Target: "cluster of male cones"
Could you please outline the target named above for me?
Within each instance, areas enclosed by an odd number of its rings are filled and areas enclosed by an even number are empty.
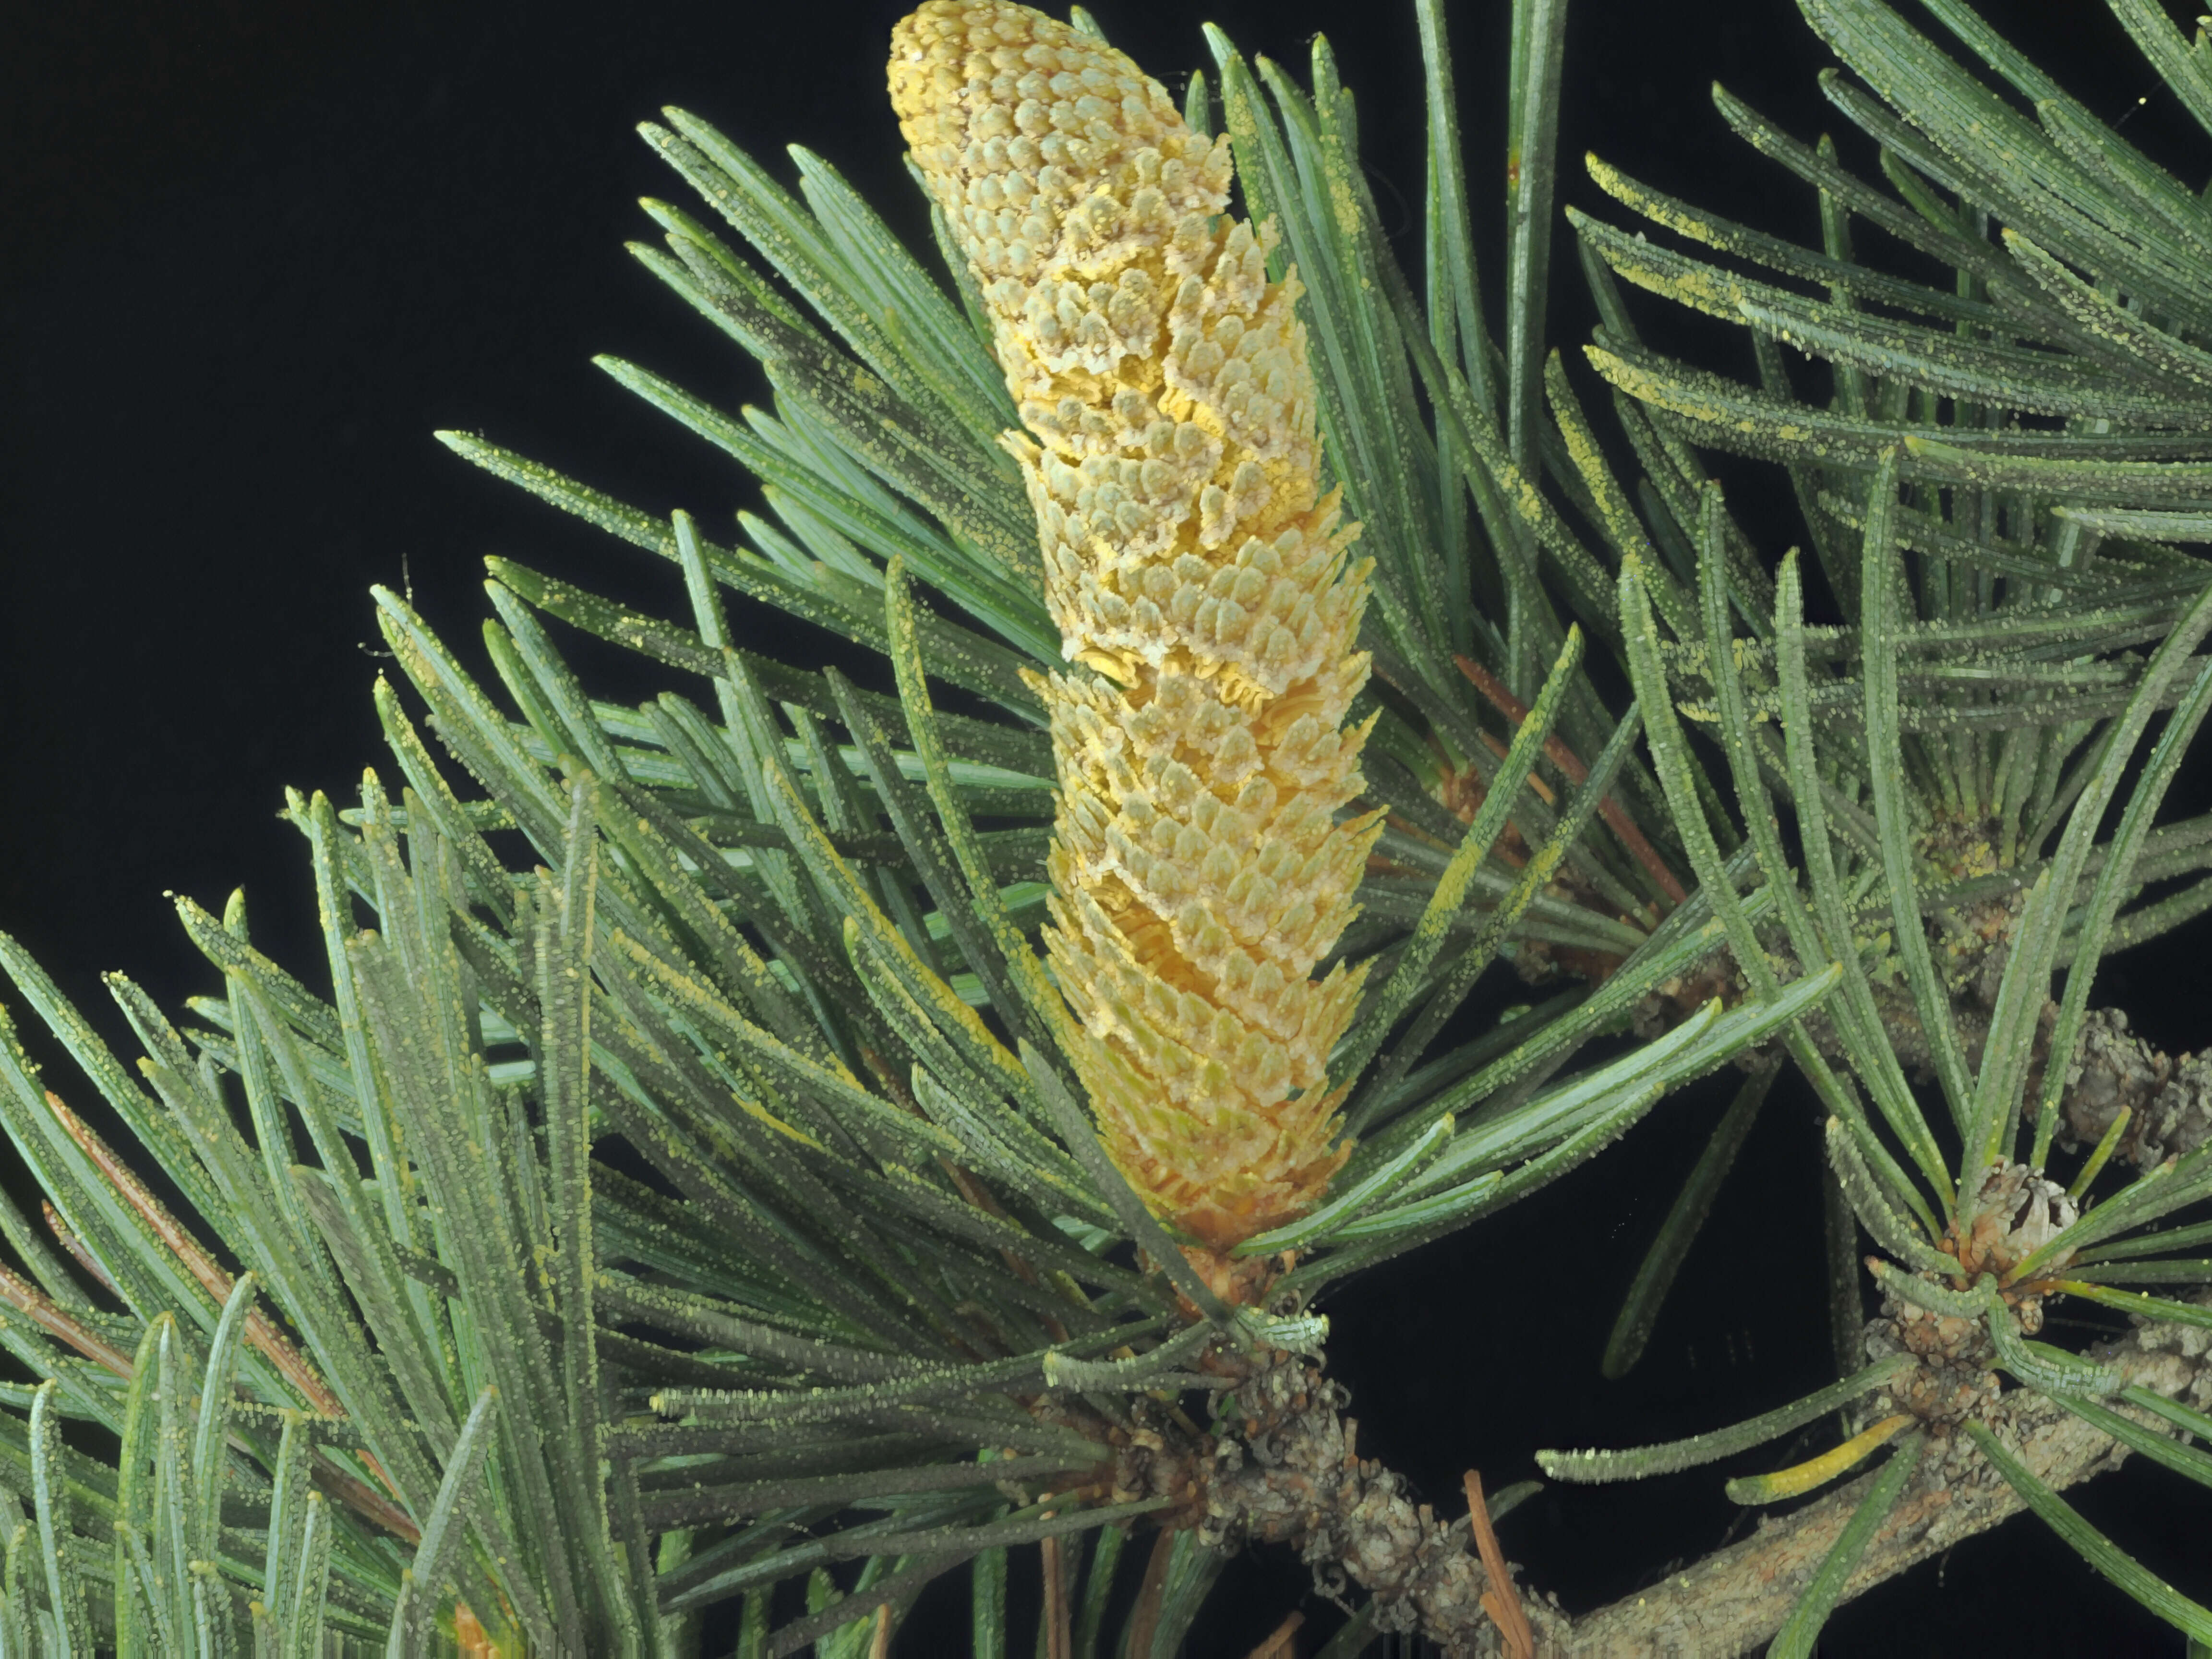
[[[1060,787],[1047,949],[1060,988],[1083,1025],[1074,1059],[1111,1158],[1151,1206],[1217,1255],[1310,1208],[1348,1152],[1327,1061],[1358,1005],[1363,971],[1312,972],[1344,932],[1381,814],[1338,817],[1364,787],[1357,763],[1367,727],[1344,728],[1370,662],[1355,647],[1369,566],[1351,562],[1334,493],[1321,497],[1315,392],[1291,276],[1267,280],[1273,233],[1227,216],[1230,145],[1188,127],[1159,85],[1096,38],[1002,0],[931,0],[894,30],[890,86],[912,155],[975,275],[1025,434],[1007,433],[1037,518],[1048,606],[1071,669],[1032,680],[1049,708]]]

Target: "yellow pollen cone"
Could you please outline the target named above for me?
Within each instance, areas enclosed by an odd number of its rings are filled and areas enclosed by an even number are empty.
[[[1048,598],[1070,670],[1034,681],[1050,709],[1060,787],[1048,951],[1085,1037],[1074,1058],[1111,1158],[1155,1210],[1218,1253],[1310,1209],[1348,1152],[1325,1063],[1357,1008],[1364,970],[1312,972],[1357,914],[1353,897],[1381,814],[1337,820],[1364,787],[1357,765],[1366,728],[1344,726],[1370,663],[1355,647],[1370,568],[1345,553],[1356,532],[1319,493],[1316,395],[1291,276],[1271,283],[1265,265],[1274,234],[1227,216],[1230,146],[1191,131],[1160,88],[1120,53],[1027,8],[992,0],[932,0],[894,29],[890,87],[912,154],[979,281],[1008,386],[1027,431],[1003,440],[1021,465],[1038,524]]]

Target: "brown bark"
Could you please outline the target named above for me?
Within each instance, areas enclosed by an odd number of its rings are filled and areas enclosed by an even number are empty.
[[[1545,1653],[1577,1656],[1686,1656],[1717,1659],[1752,1650],[1777,1631],[1875,1477],[1870,1473],[1795,1512],[1771,1519],[1753,1536],[1640,1593],[1574,1620],[1568,1638]],[[2021,1511],[2025,1504],[1962,1434],[1936,1439],[1888,1521],[1870,1543],[1844,1594],[1847,1600]],[[2002,1443],[2047,1485],[2061,1489],[2118,1466],[2126,1449],[2041,1395],[2018,1389],[2003,1395],[1985,1417]],[[2096,1348],[2092,1357],[2118,1367],[2126,1381],[2201,1408],[2212,1401],[2212,1332],[2154,1325]]]
[[[2113,1008],[2089,1013],[2068,1079],[2063,1113],[2068,1131],[2087,1145],[2097,1143],[2124,1106],[2131,1114],[2114,1155],[2148,1170],[2166,1158],[2194,1152],[2212,1137],[2212,1052],[2169,1056],[2129,1032],[2126,1014]]]
[[[1404,1478],[1356,1453],[1357,1421],[1341,1414],[1349,1395],[1312,1364],[1285,1353],[1246,1378],[1221,1401],[1222,1433],[1214,1443],[1200,1537],[1218,1547],[1249,1541],[1286,1543],[1297,1549],[1325,1594],[1340,1598],[1354,1581],[1370,1593],[1379,1632],[1422,1632],[1455,1658],[1498,1651],[1497,1632],[1481,1603],[1491,1580],[1470,1547],[1466,1518],[1449,1523],[1407,1497]],[[1532,1620],[1542,1638],[1544,1609],[1535,1608]]]
[[[1340,1595],[1355,1581],[1373,1597],[1378,1631],[1419,1631],[1454,1656],[1498,1654],[1501,1641],[1482,1604],[1492,1581],[1471,1551],[1466,1516],[1447,1523],[1407,1498],[1402,1478],[1355,1453],[1356,1422],[1342,1414],[1346,1394],[1308,1362],[1284,1354],[1243,1382],[1223,1400],[1223,1435],[1214,1443],[1201,1535],[1219,1547],[1255,1540],[1296,1547],[1326,1592]],[[1613,1605],[1571,1617],[1548,1599],[1521,1593],[1540,1656],[1556,1659],[1719,1659],[1754,1650],[1777,1632],[1875,1478],[1870,1473],[1792,1512],[1769,1517],[1753,1536]],[[1892,1516],[1871,1540],[1844,1592],[1845,1601],[2022,1510],[2023,1503],[1963,1434],[1939,1427]],[[2126,1449],[2039,1395],[2018,1388],[1984,1401],[1978,1414],[2034,1474],[2057,1490],[2119,1466]],[[2212,1330],[2148,1324],[2093,1350],[2090,1358],[2117,1368],[2124,1380],[2203,1410],[2212,1405]]]

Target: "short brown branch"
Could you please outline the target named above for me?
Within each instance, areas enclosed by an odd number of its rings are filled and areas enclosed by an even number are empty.
[[[1323,1593],[1342,1595],[1355,1581],[1370,1593],[1377,1632],[1419,1632],[1453,1656],[1529,1652],[1541,1659],[1690,1655],[1712,1659],[1750,1652],[1774,1636],[1863,1496],[1871,1473],[1790,1513],[1771,1516],[1754,1535],[1614,1604],[1571,1619],[1547,1599],[1528,1601],[1520,1632],[1511,1624],[1522,1610],[1502,1554],[1489,1566],[1469,1553],[1465,1523],[1445,1524],[1407,1496],[1403,1478],[1355,1453],[1356,1423],[1341,1414],[1347,1396],[1315,1366],[1284,1355],[1243,1380],[1224,1401],[1223,1419],[1237,1431],[1214,1443],[1200,1537],[1217,1547],[1248,1540],[1291,1543],[1313,1569]],[[1847,1600],[2021,1511],[2024,1504],[1961,1433],[1939,1431],[1890,1518],[1872,1540],[1843,1595]],[[2016,1456],[2057,1490],[2118,1467],[2126,1449],[2041,1395],[2017,1388],[1992,1399],[1979,1413]],[[2197,1329],[2146,1324],[2091,1352],[2131,1383],[2203,1409],[2212,1406],[2212,1339]]]
[[[63,1218],[50,1200],[44,1200],[41,1206],[44,1218],[51,1232],[67,1254],[95,1282],[112,1294],[120,1295],[112,1279],[95,1256]]]
[[[1463,1485],[1469,1507],[1469,1522],[1480,1559],[1492,1583],[1482,1597],[1482,1606],[1499,1629],[1510,1659],[1534,1659],[1534,1638],[1514,1587],[1511,1572],[1492,1528],[1479,1472],[1471,1468],[1464,1474]]]
[[[1041,1559],[1044,1603],[1042,1614],[1047,1659],[1073,1659],[1072,1616],[1060,1540],[1056,1536],[1048,1536],[1041,1540]]]
[[[1870,1473],[1798,1510],[1770,1520],[1753,1535],[1623,1601],[1573,1620],[1565,1640],[1539,1650],[1547,1656],[1731,1656],[1751,1651],[1774,1635],[1875,1478]],[[1936,1438],[1890,1518],[1872,1540],[1843,1595],[1847,1600],[2022,1510],[2022,1501],[1961,1434]],[[2003,1395],[1987,1420],[2003,1443],[2047,1484],[2060,1489],[2118,1466],[2126,1449],[2039,1395],[2019,1389]],[[2203,1407],[2212,1394],[2212,1369],[2202,1334],[2169,1327],[2146,1327],[2095,1349],[2094,1358],[2118,1367],[2126,1382]]]
[[[116,1375],[127,1379],[134,1374],[134,1358],[107,1340],[82,1320],[59,1306],[36,1286],[4,1267],[0,1266],[0,1301],[24,1314],[33,1324]]]
[[[219,1307],[228,1301],[234,1285],[231,1277],[183,1224],[174,1217],[123,1159],[118,1157],[92,1127],[76,1115],[57,1095],[48,1091],[45,1097],[52,1115],[125,1201],[137,1212],[156,1237],[167,1247]],[[264,1355],[318,1415],[334,1418],[344,1415],[343,1407],[309,1361],[258,1307],[246,1314],[247,1342]],[[88,1268],[112,1289],[106,1274],[88,1261]]]
[[[1325,1594],[1340,1596],[1354,1581],[1369,1591],[1377,1632],[1420,1632],[1455,1658],[1498,1651],[1496,1629],[1483,1603],[1493,1583],[1482,1562],[1468,1552],[1465,1526],[1439,1522],[1428,1505],[1412,1502],[1403,1478],[1356,1453],[1357,1423],[1341,1414],[1348,1395],[1314,1365],[1285,1354],[1246,1377],[1222,1402],[1221,1417],[1237,1431],[1215,1443],[1200,1536],[1208,1543],[1228,1546],[1244,1540],[1288,1543],[1297,1548]]]
[[[420,1542],[422,1528],[398,1504],[331,1460],[332,1454],[325,1448],[308,1468],[312,1483],[410,1546]],[[389,1478],[366,1451],[357,1454],[388,1485]]]
[[[1161,1611],[1168,1568],[1173,1555],[1174,1533],[1164,1530],[1158,1534],[1151,1553],[1130,1620],[1127,1650],[1132,1654],[1151,1654]]]
[[[2106,1008],[2088,1014],[2068,1076],[2063,1107],[2066,1129],[2086,1144],[2094,1146],[2124,1108],[2132,1115],[2113,1155],[2146,1170],[2166,1159],[2193,1152],[2212,1139],[2212,1052],[2171,1057],[2130,1032],[2124,1012]]]
[[[1610,793],[1600,803],[1599,813],[1631,855],[1674,905],[1686,902],[1686,893],[1642,832]],[[1462,672],[1492,704],[1517,726],[1527,720],[1529,711],[1480,664],[1462,655],[1454,659]],[[1587,780],[1588,769],[1557,736],[1549,736],[1545,744],[1546,755],[1577,786]]]
[[[1294,1637],[1305,1622],[1303,1612],[1293,1610],[1284,1617],[1274,1631],[1247,1656],[1247,1659],[1291,1659],[1295,1653]]]

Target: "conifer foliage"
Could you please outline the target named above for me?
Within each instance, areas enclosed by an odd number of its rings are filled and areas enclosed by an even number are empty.
[[[2212,1644],[2212,1613],[2133,1560],[2058,1494],[2124,1449],[2211,1486],[2206,1329],[2212,1089],[2138,1065],[2090,993],[2100,960],[2212,906],[2212,820],[2159,818],[2212,699],[2212,215],[1953,0],[1924,7],[1993,82],[1875,0],[1802,0],[1846,69],[1826,90],[1879,154],[1881,185],[1718,93],[1723,118],[1818,195],[1820,247],[1713,217],[1593,158],[1594,184],[1657,234],[1568,214],[1603,325],[1583,366],[1546,335],[1565,0],[1514,0],[1505,281],[1484,292],[1442,0],[1415,0],[1430,147],[1421,270],[1404,271],[1376,225],[1349,94],[1322,39],[1306,85],[1220,36],[1180,108],[1079,9],[1063,23],[1004,0],[929,0],[891,40],[889,77],[938,246],[908,249],[821,158],[797,150],[798,191],[684,111],[641,131],[714,217],[657,200],[638,260],[767,373],[774,406],[728,411],[635,363],[606,371],[758,479],[769,516],[652,515],[471,434],[451,448],[675,568],[689,611],[653,617],[496,558],[477,669],[392,593],[375,595],[395,672],[374,690],[389,750],[350,802],[289,798],[326,950],[312,968],[258,951],[241,893],[218,915],[179,901],[211,990],[174,1012],[110,977],[141,1055],[129,1062],[0,934],[0,1127],[47,1195],[40,1219],[0,1200],[0,1342],[27,1381],[0,1386],[0,1655],[882,1654],[927,1641],[917,1599],[954,1574],[972,1652],[1168,1659],[1233,1548],[1288,1544],[1358,1602],[1330,1659],[1413,1630],[1452,1652],[1808,1651],[1839,1598],[2023,1507],[2161,1620]],[[1492,1527],[1526,1486],[1441,1519],[1358,1450],[1326,1366],[1328,1289],[1573,1175],[1684,1083],[1737,1062],[1746,1080],[1643,1264],[1603,1364],[1626,1376],[1778,1066],[1796,1066],[1825,1107],[1836,1384],[1743,1424],[1658,1448],[1541,1453],[1553,1480],[1668,1477],[1842,1415],[1834,1449],[1728,1488],[1745,1504],[1783,1504],[1881,1464],[1628,1603],[1574,1613],[1518,1592]],[[895,696],[742,647],[732,608],[775,606],[880,653]],[[1742,327],[1759,385],[1668,359],[1641,343],[1625,283]],[[1811,550],[1771,557],[1735,524],[1701,451],[1784,467]],[[2212,129],[2212,61],[2148,0],[2111,0],[2160,76]],[[560,654],[568,629],[660,664],[667,689],[635,708],[595,700]],[[2134,1315],[2132,1331],[2087,1353],[2040,1340],[2061,1298]],[[1456,1018],[1485,975],[1543,998],[1483,1025]],[[41,1077],[15,1033],[32,1020],[69,1054],[71,1075]],[[1009,1628],[1007,1576],[1041,1579],[1036,1627]],[[1918,276],[1860,257],[1864,228],[1912,251]],[[131,1137],[112,1147],[71,1103],[92,1095]]]

